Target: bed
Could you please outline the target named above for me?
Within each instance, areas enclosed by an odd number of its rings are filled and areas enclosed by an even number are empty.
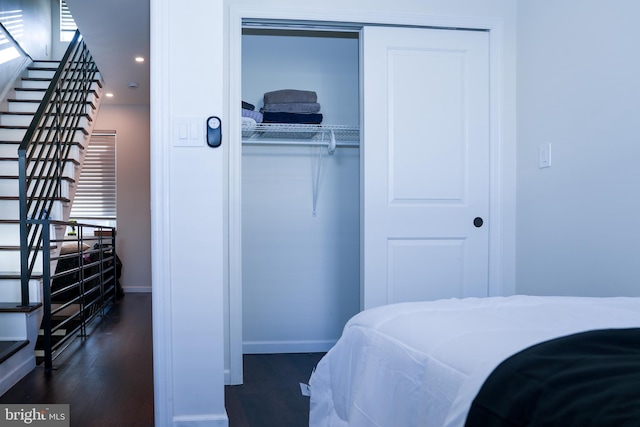
[[[640,298],[618,297],[613,298],[512,296],[502,297],[454,299],[389,305],[361,312],[349,321],[336,345],[319,362],[310,379],[310,427],[418,426],[457,427],[464,426],[470,409],[488,377],[499,366],[521,351],[537,344],[587,331],[640,328]]]

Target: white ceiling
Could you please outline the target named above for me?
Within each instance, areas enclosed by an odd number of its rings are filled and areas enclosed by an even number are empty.
[[[114,93],[113,98],[103,98],[102,103],[107,104],[148,105],[150,80],[149,61],[150,44],[149,25],[149,0],[65,0],[84,39],[100,70],[105,83],[105,91]],[[134,59],[137,55],[145,58],[145,63],[137,63]],[[134,90],[128,87],[130,82],[138,83],[138,88]]]

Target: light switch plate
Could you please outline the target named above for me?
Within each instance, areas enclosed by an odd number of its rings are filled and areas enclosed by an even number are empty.
[[[546,143],[539,146],[539,168],[546,168],[551,166],[551,145],[550,143]]]
[[[192,116],[174,117],[173,145],[177,147],[195,147],[204,146],[206,142],[205,140],[203,118]]]

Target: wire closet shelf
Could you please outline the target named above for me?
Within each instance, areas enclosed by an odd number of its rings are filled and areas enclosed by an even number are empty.
[[[359,130],[357,127],[344,125],[320,125],[298,124],[266,123],[258,123],[256,124],[243,124],[242,130],[243,144],[250,145],[312,145],[327,146],[331,155],[336,147],[359,147]]]

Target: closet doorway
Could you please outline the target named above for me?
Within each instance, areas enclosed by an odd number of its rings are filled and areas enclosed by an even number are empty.
[[[332,346],[347,320],[359,311],[360,218],[359,125],[359,32],[301,30],[286,28],[247,28],[242,31],[242,90],[243,112],[242,181],[242,325],[243,353],[325,352]]]
[[[341,148],[339,137],[332,155],[325,146],[312,144],[318,137],[324,145],[330,135],[267,135],[270,130],[242,127],[242,146],[231,149],[230,166],[240,169],[235,182],[231,171],[230,218],[241,212],[241,223],[230,225],[229,352],[230,383],[242,383],[242,353],[325,351],[337,340],[346,321],[359,310],[394,302],[453,297],[489,295],[490,235],[490,178],[492,166],[488,31],[364,26],[357,28],[291,29],[280,21],[277,27],[260,22],[259,28],[246,24],[241,35],[241,100],[259,109],[265,93],[282,89],[298,89],[316,92],[323,116],[322,126],[349,127]],[[266,64],[282,67],[274,75]],[[315,74],[316,81],[304,79]],[[242,202],[234,205],[236,195]]]

